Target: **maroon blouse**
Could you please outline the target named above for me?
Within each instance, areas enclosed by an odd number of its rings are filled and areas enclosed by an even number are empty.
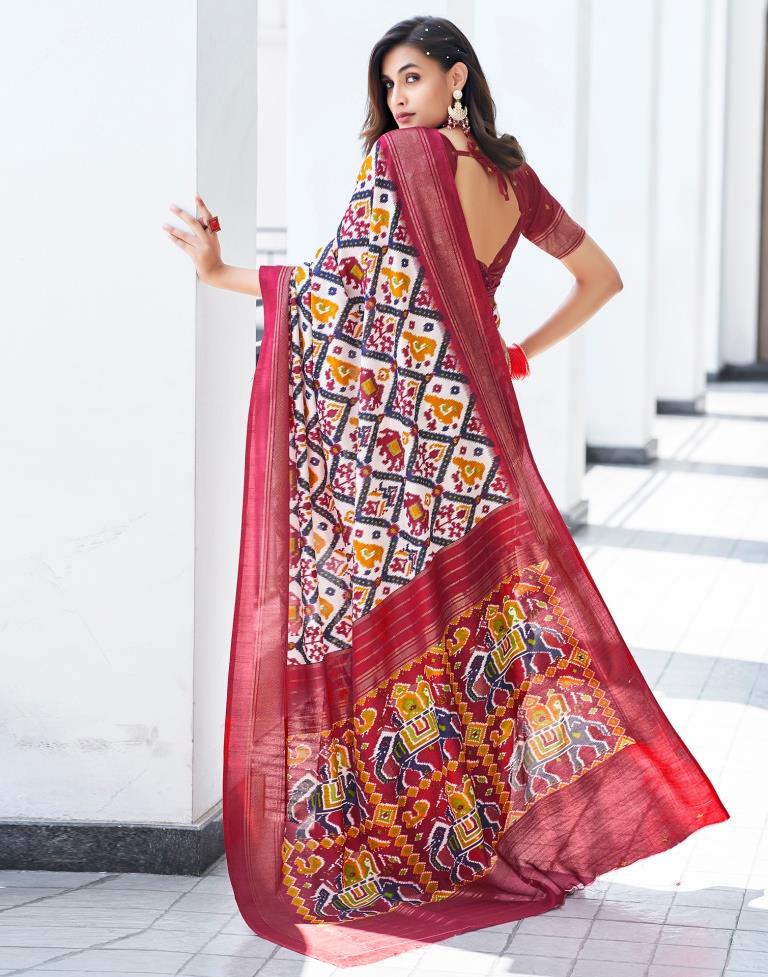
[[[586,232],[567,212],[552,194],[545,188],[530,163],[526,162],[509,174],[521,212],[521,218],[489,266],[477,258],[488,292],[494,292],[500,281],[507,264],[521,234],[534,244],[557,258],[561,258],[572,252],[584,239]],[[447,144],[455,176],[458,155],[472,156],[484,165],[489,172],[496,172],[500,192],[508,199],[508,185],[501,168],[484,154],[473,140],[468,139],[469,150],[458,150],[448,136],[441,133]]]

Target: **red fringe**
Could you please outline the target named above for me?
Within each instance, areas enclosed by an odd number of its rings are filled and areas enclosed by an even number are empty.
[[[515,343],[507,347],[509,356],[509,371],[511,379],[521,379],[530,375],[530,363],[522,347]]]

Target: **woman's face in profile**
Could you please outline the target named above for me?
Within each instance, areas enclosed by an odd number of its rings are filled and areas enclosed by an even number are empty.
[[[381,73],[387,106],[399,127],[414,126],[438,127],[444,125],[447,120],[448,106],[453,104],[452,92],[455,87],[461,87],[466,76],[466,68],[460,61],[453,65],[448,73],[443,72],[435,60],[427,56],[417,47],[410,45],[396,45],[387,52],[382,60]]]

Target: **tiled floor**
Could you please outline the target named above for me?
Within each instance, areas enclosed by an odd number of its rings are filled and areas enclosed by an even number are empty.
[[[249,931],[237,913],[223,859],[203,878],[92,873],[0,872],[0,973],[34,975],[192,975],[217,977],[351,975],[543,975],[547,977],[763,977],[768,974],[768,761],[768,624],[768,385],[711,385],[705,417],[657,417],[660,461],[645,468],[592,466],[585,480],[591,526],[576,538],[616,621],[671,721],[715,784],[732,819],[701,830],[670,851],[605,875],[592,885],[569,896],[562,908],[518,922],[471,933],[369,966],[340,970],[268,943]]]

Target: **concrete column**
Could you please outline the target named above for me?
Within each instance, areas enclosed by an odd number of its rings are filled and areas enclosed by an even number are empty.
[[[588,232],[616,264],[625,288],[582,327],[586,354],[584,362],[588,459],[598,461],[643,463],[656,456],[656,439],[651,435],[655,408],[653,384],[655,363],[650,315],[653,280],[652,245],[654,237],[653,206],[656,190],[653,165],[657,150],[656,118],[659,0],[639,5],[628,0],[591,0],[589,49],[583,55],[589,66],[588,103],[588,137],[584,163],[587,189],[586,225]]]
[[[197,189],[220,215],[225,259],[255,265],[256,5],[243,0],[214,9],[213,0],[117,3],[67,0],[3,6],[0,16],[6,45],[0,69],[2,113],[9,133],[0,160],[5,222],[14,229],[0,243],[4,307],[0,385],[7,408],[0,430],[3,606],[0,646],[5,678],[0,750],[1,867],[198,872],[220,851],[221,749],[240,522],[246,417],[254,360],[254,301],[197,285],[191,260],[162,233],[161,223],[184,224],[167,209],[171,201],[192,212]]]
[[[706,315],[711,314],[704,304],[707,276],[715,271],[707,262],[707,209],[720,204],[707,196],[709,80],[710,0],[682,0],[673,4],[662,3],[659,39],[657,121],[656,189],[654,214],[653,293],[652,317],[658,408],[666,412],[702,412],[706,377]]]
[[[728,0],[726,119],[724,146],[724,194],[722,204],[723,237],[720,336],[720,365],[742,366],[753,363],[756,359],[761,210],[764,67],[766,36],[766,0]]]
[[[724,187],[726,147],[725,142],[728,47],[727,25],[729,0],[710,0],[707,52],[705,104],[705,184],[703,280],[702,285],[702,325],[705,336],[705,368],[708,377],[716,375],[721,365],[720,336],[722,308],[724,241],[723,233],[725,212]]]

